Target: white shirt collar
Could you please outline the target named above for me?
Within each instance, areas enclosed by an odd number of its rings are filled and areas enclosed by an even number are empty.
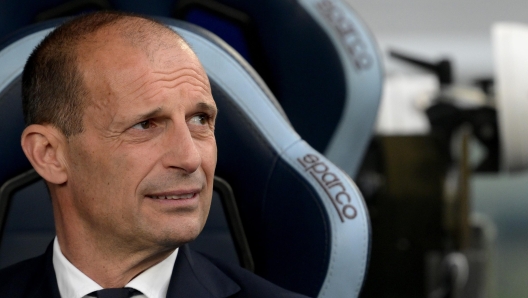
[[[55,238],[53,246],[53,264],[61,297],[82,298],[92,292],[103,289],[102,287],[83,273],[67,260],[61,251],[57,238]],[[162,298],[166,297],[167,292],[174,264],[178,253],[178,248],[172,254],[162,261],[146,270],[130,281],[125,287],[131,287],[143,293],[148,298]]]

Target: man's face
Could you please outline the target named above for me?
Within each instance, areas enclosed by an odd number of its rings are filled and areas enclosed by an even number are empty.
[[[102,38],[80,51],[79,66],[88,90],[88,103],[83,118],[84,132],[70,138],[68,148],[68,185],[72,193],[71,211],[76,213],[87,233],[104,241],[114,242],[120,245],[131,245],[137,248],[157,246],[173,247],[194,239],[204,226],[209,211],[217,153],[214,132],[216,109],[207,77],[196,57],[186,45],[172,36],[161,36],[159,45],[148,51],[132,45],[115,36]]]

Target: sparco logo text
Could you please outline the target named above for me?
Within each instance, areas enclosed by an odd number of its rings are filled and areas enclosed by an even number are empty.
[[[310,173],[322,187],[335,208],[342,222],[354,219],[357,215],[357,210],[351,203],[351,197],[343,183],[336,174],[332,172],[326,162],[322,160],[320,160],[318,156],[312,154],[308,154],[301,158],[297,158],[298,161],[303,167],[306,172]]]
[[[355,68],[360,71],[370,69],[373,63],[373,59],[369,53],[365,43],[362,39],[358,30],[353,23],[339,7],[335,6],[333,2],[328,0],[323,0],[317,3],[317,8],[330,24],[337,33],[341,42],[345,48],[352,60]]]

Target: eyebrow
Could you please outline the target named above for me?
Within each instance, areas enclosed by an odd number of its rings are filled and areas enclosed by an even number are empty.
[[[140,121],[146,119],[154,118],[162,114],[163,114],[164,110],[162,107],[157,107],[157,108],[153,110],[143,114],[138,115],[134,117],[134,121]],[[216,106],[205,102],[200,102],[196,104],[196,108],[201,111],[211,113],[215,117],[218,112],[218,110]]]
[[[196,107],[200,110],[208,112],[214,114],[212,115],[216,115],[218,111],[217,107],[214,105],[204,102],[200,102],[196,104]]]
[[[158,108],[144,114],[141,114],[136,117],[135,116],[135,121],[141,121],[141,120],[153,118],[158,116],[163,113],[163,109],[162,107],[158,107]]]

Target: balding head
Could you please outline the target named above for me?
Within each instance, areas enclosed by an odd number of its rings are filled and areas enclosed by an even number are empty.
[[[23,74],[23,106],[26,125],[35,124],[50,124],[56,127],[67,137],[80,133],[83,129],[83,111],[87,104],[86,97],[88,93],[79,65],[80,60],[92,50],[103,45],[108,42],[110,38],[119,38],[149,55],[159,49],[174,46],[180,43],[187,46],[183,39],[172,30],[164,25],[150,19],[135,15],[117,12],[97,12],[71,20],[59,27],[46,37],[33,52],[25,66]],[[159,38],[164,36],[170,36],[173,38]],[[170,40],[175,42],[166,42]]]

